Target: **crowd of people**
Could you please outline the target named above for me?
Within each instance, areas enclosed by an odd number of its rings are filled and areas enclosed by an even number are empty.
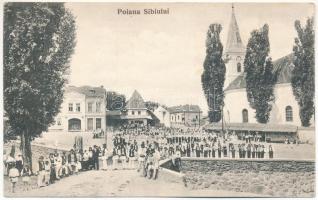
[[[37,168],[36,173],[32,173],[28,165],[24,165],[21,153],[18,153],[16,157],[12,156],[7,157],[5,161],[8,175],[12,184],[13,193],[20,176],[26,191],[30,188],[30,178],[33,174],[37,174],[37,187],[43,187],[52,184],[65,177],[78,174],[80,171],[95,170],[110,170],[133,169],[137,170],[141,176],[151,179],[158,179],[160,160],[166,159],[171,160],[173,166],[176,171],[180,171],[182,166],[181,157],[204,158],[253,158],[257,159],[270,158],[274,158],[274,151],[271,144],[267,145],[258,141],[258,137],[252,138],[248,136],[239,141],[235,134],[225,134],[211,133],[201,130],[185,130],[173,128],[133,127],[122,127],[113,131],[112,138],[112,144],[108,147],[104,143],[102,147],[95,145],[86,149],[72,149],[69,151],[56,151],[45,156],[40,156],[37,162]]]
[[[149,141],[156,141],[159,151],[163,157],[173,157],[176,153],[180,153],[182,157],[195,157],[218,158],[274,158],[274,150],[271,144],[265,144],[261,142],[259,136],[246,135],[239,140],[235,134],[226,134],[210,133],[200,130],[186,130],[174,128],[155,128],[143,127],[141,128],[119,128],[115,133],[116,140],[123,141],[128,140],[132,137],[135,139],[133,147],[137,148],[136,138],[149,144]]]

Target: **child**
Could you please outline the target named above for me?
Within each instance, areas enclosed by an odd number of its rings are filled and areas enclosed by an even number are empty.
[[[9,165],[10,168],[9,173],[9,177],[12,184],[12,193],[15,193],[15,186],[18,181],[18,179],[19,175],[20,175],[18,170],[15,166],[15,163],[14,162],[10,162]]]
[[[22,170],[21,174],[22,176],[22,180],[24,187],[23,191],[28,191],[30,188],[30,181],[31,171],[28,165],[27,166],[26,164]]]

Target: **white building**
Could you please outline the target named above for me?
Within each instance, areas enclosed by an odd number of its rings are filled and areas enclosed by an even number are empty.
[[[138,124],[145,125],[149,124],[152,120],[152,118],[149,112],[149,111],[145,105],[145,103],[142,97],[137,90],[135,90],[130,98],[127,102],[125,109],[126,109],[125,114],[126,115],[121,116],[121,120],[122,118],[126,123],[131,124]]]
[[[225,93],[225,98],[224,100],[225,104],[223,112],[226,121],[230,123],[257,123],[255,116],[255,110],[251,108],[247,99],[246,89],[246,85],[244,69],[245,48],[242,42],[234,11],[232,7],[232,15],[229,30],[227,42],[225,50],[225,57],[230,60],[226,63]],[[268,124],[286,124],[300,126],[301,122],[299,116],[299,107],[292,92],[291,77],[293,67],[292,58],[293,60],[292,53],[273,62],[274,68],[274,72],[277,73],[278,77],[277,83],[274,89],[275,100],[272,106],[272,110],[270,114],[270,119]]]
[[[49,130],[56,130],[68,132],[77,131],[91,131],[101,129],[106,130],[106,90],[102,87],[96,87],[84,86],[80,87],[70,86],[67,87],[64,95],[64,99],[61,108],[60,113],[56,116],[55,120],[55,124],[50,127],[49,126]]]
[[[161,105],[154,111],[154,115],[159,119],[160,123],[164,125],[165,127],[169,127],[171,126],[170,117],[170,113],[168,109],[168,108],[165,107]]]
[[[170,123],[172,127],[177,127],[181,125],[184,126],[199,126],[200,122],[201,124],[202,112],[199,106],[197,105],[190,105],[186,104],[188,105],[183,105],[171,107],[168,108],[170,115]]]

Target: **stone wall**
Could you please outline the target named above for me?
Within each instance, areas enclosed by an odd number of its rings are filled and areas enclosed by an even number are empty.
[[[301,161],[279,160],[246,160],[205,160],[183,160],[181,172],[184,173],[185,185],[191,190],[214,190],[229,191],[253,193],[266,197],[314,197],[315,193],[315,161]]]
[[[257,159],[251,160],[252,159],[246,160],[232,160],[228,159],[224,160],[188,160],[182,159],[182,167],[181,171],[196,171],[200,168],[200,171],[215,171],[219,172],[230,171],[234,171],[232,170],[239,171],[243,170],[252,171],[265,171],[286,172],[310,172],[315,171],[315,161],[302,161],[280,160],[255,160]]]

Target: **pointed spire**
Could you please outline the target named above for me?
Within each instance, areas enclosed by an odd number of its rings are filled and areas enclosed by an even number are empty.
[[[242,42],[241,37],[239,32],[239,28],[236,20],[234,8],[234,4],[232,2],[232,12],[231,21],[230,23],[228,35],[226,47],[225,51],[228,53],[231,52],[244,52],[245,50],[245,48]]]

